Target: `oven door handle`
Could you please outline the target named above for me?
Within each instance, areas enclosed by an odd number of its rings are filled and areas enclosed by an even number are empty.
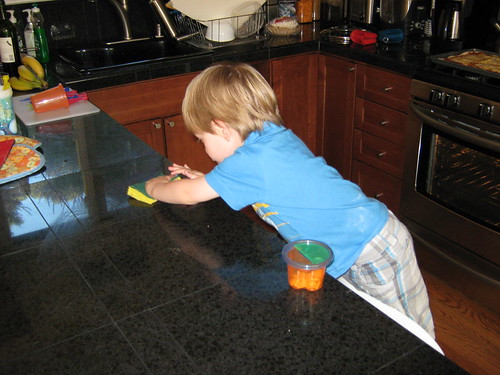
[[[500,146],[497,135],[491,132],[491,138],[485,138],[485,137],[466,130],[457,124],[447,123],[443,122],[446,120],[453,122],[454,120],[449,117],[439,119],[424,107],[412,102],[409,105],[416,115],[427,124],[435,128],[462,140],[496,152],[500,152]],[[465,123],[461,121],[461,123],[465,125]],[[471,128],[475,128],[472,125]]]

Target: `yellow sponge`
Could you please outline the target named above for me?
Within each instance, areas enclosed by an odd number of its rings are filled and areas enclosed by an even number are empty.
[[[146,193],[145,186],[145,182],[140,183],[134,184],[128,187],[127,194],[131,197],[137,200],[148,204],[152,204],[156,202],[157,200],[153,198]]]
[[[128,187],[127,194],[128,195],[133,198],[139,201],[143,202],[147,204],[152,204],[156,202],[157,200],[148,195],[145,188],[145,182],[140,182],[142,183],[137,183],[132,185]],[[169,181],[180,179],[180,176],[175,176]]]

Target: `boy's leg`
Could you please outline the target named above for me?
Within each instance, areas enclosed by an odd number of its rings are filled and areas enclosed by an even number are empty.
[[[420,325],[434,338],[434,326],[430,309],[427,290],[418,266],[411,237],[406,227],[390,212],[388,221],[380,233],[373,238],[365,247],[362,253],[353,266],[342,277],[359,289],[408,316]]]

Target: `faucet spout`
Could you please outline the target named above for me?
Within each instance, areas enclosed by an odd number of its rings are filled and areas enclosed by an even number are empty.
[[[123,4],[121,4],[116,0],[109,0],[113,5],[117,11],[121,20],[123,29],[123,36],[124,40],[128,40],[132,39],[130,22],[128,14],[127,9],[128,8],[126,0],[123,0]]]

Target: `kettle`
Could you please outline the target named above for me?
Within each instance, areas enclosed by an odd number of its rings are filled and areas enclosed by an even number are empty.
[[[463,32],[464,22],[462,12],[462,1],[452,0],[448,2],[442,10],[439,19],[437,31],[437,37],[442,41],[458,41],[462,40],[463,36]]]

